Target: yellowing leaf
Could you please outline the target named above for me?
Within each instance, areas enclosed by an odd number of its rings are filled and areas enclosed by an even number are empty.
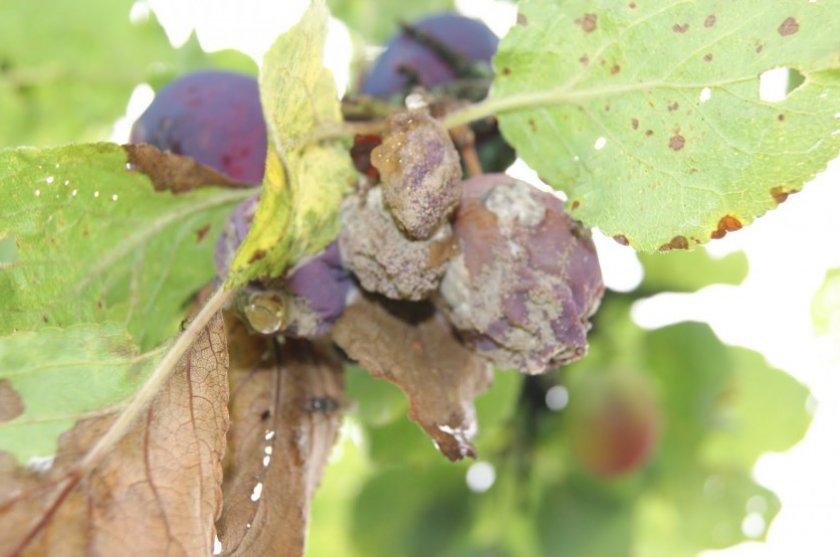
[[[345,145],[335,141],[309,145],[308,138],[315,128],[341,124],[342,119],[339,100],[332,74],[323,66],[323,52],[326,35],[328,11],[322,2],[314,2],[297,25],[278,38],[266,55],[260,80],[261,97],[269,132],[270,146],[262,194],[251,230],[234,258],[228,283],[238,285],[260,276],[277,276],[304,255],[317,252],[334,239],[338,230],[337,215],[340,202],[354,176],[354,171]]]
[[[494,62],[496,76],[486,109],[499,111],[502,131],[518,152],[547,182],[568,192],[574,216],[614,237],[619,235],[639,250],[686,248],[740,228],[778,204],[789,192],[797,190],[840,151],[837,114],[840,107],[840,24],[837,1],[747,0],[738,2],[669,0],[662,2],[614,0],[526,0],[520,3],[519,23],[502,42]],[[794,68],[805,80],[780,101],[759,98],[761,73],[776,68]]]

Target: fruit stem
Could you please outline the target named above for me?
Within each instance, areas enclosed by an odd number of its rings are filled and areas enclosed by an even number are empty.
[[[93,470],[103,458],[129,430],[138,416],[145,411],[174,372],[180,360],[215,314],[219,312],[234,292],[221,287],[212,294],[199,312],[170,347],[152,371],[147,380],[107,431],[85,455],[76,468],[76,472],[81,476]]]

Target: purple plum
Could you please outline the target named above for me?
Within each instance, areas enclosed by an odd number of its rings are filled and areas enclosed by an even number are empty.
[[[151,104],[132,127],[130,143],[146,143],[174,153],[189,156],[240,183],[257,184],[262,182],[267,144],[267,133],[261,107],[257,81],[254,77],[226,71],[202,71],[181,76],[159,91]]]

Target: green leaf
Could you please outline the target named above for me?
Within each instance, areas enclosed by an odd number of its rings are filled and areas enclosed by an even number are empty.
[[[693,292],[711,284],[724,284],[737,285],[743,281],[748,271],[748,263],[746,255],[740,251],[731,253],[721,258],[713,258],[704,247],[688,251],[674,251],[663,254],[659,253],[640,253],[639,257],[644,267],[644,279],[640,288],[644,292],[659,291]]]
[[[48,457],[55,453],[59,435],[73,426],[78,420],[117,410],[117,405],[132,394],[143,381],[150,368],[161,354],[160,350],[140,355],[135,344],[121,327],[114,325],[91,325],[76,325],[66,329],[46,328],[36,332],[21,332],[0,338],[0,386],[5,380],[19,397],[22,406],[20,413],[10,419],[0,420],[0,451],[7,451],[23,462],[33,457]]]
[[[375,43],[383,43],[390,39],[398,30],[399,23],[405,21],[409,22],[432,12],[454,10],[454,4],[453,0],[424,0],[405,3],[397,2],[378,2],[374,0],[327,0],[333,14],[344,21],[351,29],[359,33],[366,39]]]
[[[523,0],[519,23],[502,42],[494,62],[496,76],[489,100],[462,117],[498,112],[504,136],[545,181],[568,192],[574,216],[612,236],[622,236],[640,251],[686,248],[743,226],[770,209],[818,172],[840,149],[836,115],[840,104],[840,26],[834,2],[806,2],[799,0],[720,2],[716,0],[637,2],[621,0]],[[776,67],[794,68],[805,81],[780,102],[759,99],[759,75]]]
[[[821,334],[832,334],[840,340],[840,269],[829,270],[826,276],[823,284],[816,294],[812,303],[812,317],[816,331]],[[2,261],[2,256],[0,256],[0,261]]]
[[[251,192],[247,190],[204,188],[176,195],[169,191],[158,191],[148,175],[129,169],[129,154],[123,147],[111,144],[92,144],[40,150],[27,148],[0,151],[0,238],[14,238],[16,261],[0,266],[0,334],[85,323],[117,323],[125,328],[142,351],[157,345],[175,333],[195,292],[213,277],[212,255],[216,237],[232,206]],[[152,160],[153,170],[166,171],[167,160]]]
[[[340,104],[332,74],[323,66],[323,52],[329,13],[322,2],[314,2],[295,26],[279,37],[266,54],[260,78],[260,92],[269,132],[270,144],[262,193],[250,232],[238,251],[232,264],[229,283],[236,285],[260,276],[277,276],[303,256],[323,249],[338,233],[338,209],[343,196],[355,175],[346,145],[336,141],[313,144],[308,138],[316,127],[341,124],[342,120]]]
[[[408,408],[408,403],[401,391],[393,384],[383,379],[374,378],[370,373],[357,365],[349,365],[345,367],[346,374],[345,378],[347,396],[356,404],[355,414],[364,424],[375,426],[382,426],[390,423],[404,416]]]

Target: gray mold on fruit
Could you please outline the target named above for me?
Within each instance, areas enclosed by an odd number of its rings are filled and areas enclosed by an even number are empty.
[[[396,223],[410,238],[420,240],[429,239],[457,206],[461,193],[461,168],[459,155],[446,129],[423,109],[397,113],[388,118],[388,129],[381,144],[371,151],[371,162],[381,175],[383,202],[393,216]]]
[[[571,362],[583,356],[587,347],[586,334],[590,326],[588,320],[597,308],[604,291],[596,253],[588,231],[566,214],[559,199],[528,184],[503,175],[484,175],[464,182],[464,196],[455,221],[455,233],[461,251],[450,264],[441,284],[439,302],[452,323],[461,333],[464,340],[497,366],[516,369],[529,374],[541,373],[552,367]]]
[[[447,223],[441,224],[430,238],[423,240],[412,240],[406,237],[396,225],[395,220],[383,205],[382,191],[379,187],[369,190],[365,196],[353,195],[344,200],[341,211],[341,229],[339,244],[345,265],[354,273],[365,290],[382,294],[388,298],[417,301],[426,298],[437,289],[454,245],[451,226]]]

